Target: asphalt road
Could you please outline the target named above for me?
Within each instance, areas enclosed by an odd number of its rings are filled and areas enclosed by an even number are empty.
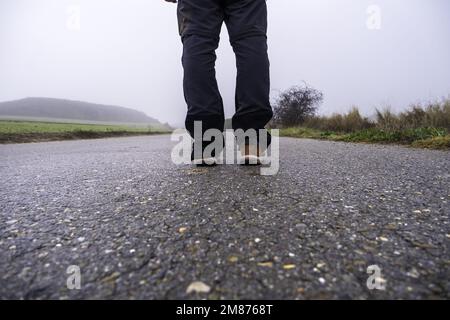
[[[0,145],[0,298],[52,299],[107,298],[140,299],[210,298],[245,299],[319,299],[450,298],[450,223],[450,153],[391,146],[353,144],[284,138],[281,142],[281,168],[277,176],[259,176],[257,168],[235,166],[195,169],[188,165],[175,166],[170,160],[171,143],[168,136],[153,136],[96,140]],[[69,290],[66,285],[69,265],[79,265],[81,274],[81,290]],[[367,267],[376,264],[382,270],[377,280],[386,290],[368,290],[367,285]],[[205,284],[195,288],[204,292],[186,291],[195,280]]]

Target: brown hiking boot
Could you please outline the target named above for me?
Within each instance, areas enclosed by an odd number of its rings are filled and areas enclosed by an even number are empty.
[[[260,158],[262,153],[257,145],[253,145],[248,144],[244,145],[246,146],[240,147],[241,157],[240,164],[245,165],[261,165],[261,160]]]

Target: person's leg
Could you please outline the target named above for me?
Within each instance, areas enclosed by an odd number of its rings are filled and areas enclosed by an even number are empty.
[[[218,47],[220,32],[224,17],[224,13],[221,4],[221,0],[178,0],[178,13],[179,29],[183,44],[183,55],[182,60],[184,71],[184,80],[183,85],[185,98],[188,108],[185,124],[188,131],[194,138],[194,121],[202,121],[202,127],[203,131],[212,128],[223,131],[224,121],[224,115],[222,98],[219,92],[215,74],[215,66],[216,56],[215,51]]]
[[[273,115],[269,97],[270,89],[269,60],[267,50],[267,13],[266,0],[225,0],[226,5],[225,12],[225,22],[227,26],[230,37],[230,41],[236,56],[237,68],[236,99],[236,112],[233,118],[233,130],[241,129],[245,130],[252,129],[263,129],[265,125],[269,122]]]

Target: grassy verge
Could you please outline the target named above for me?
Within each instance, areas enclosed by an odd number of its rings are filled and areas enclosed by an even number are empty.
[[[324,131],[302,127],[280,129],[280,136],[303,138],[322,139],[336,141],[373,143],[384,143],[408,145],[414,147],[445,150],[450,150],[450,135],[445,129],[429,128],[421,128],[400,130],[388,131],[376,128],[365,129],[349,133],[343,133],[328,131]]]
[[[132,126],[114,125],[81,124],[73,123],[62,123],[44,122],[26,121],[0,120],[0,143],[18,143],[33,142],[63,140],[89,139],[126,136],[145,135],[166,133],[168,132],[160,128]]]

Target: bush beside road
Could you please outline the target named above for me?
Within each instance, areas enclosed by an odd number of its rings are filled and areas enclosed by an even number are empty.
[[[336,113],[326,116],[316,114],[323,95],[315,90],[308,87],[295,87],[283,93],[275,105],[274,112],[274,119],[270,126],[281,129],[281,135],[290,137],[324,139],[337,141],[375,143],[391,143],[407,145],[415,147],[435,149],[450,149],[450,99],[446,99],[439,102],[431,102],[425,105],[413,105],[401,113],[394,113],[388,108],[380,110],[375,108],[375,114],[371,117],[364,117],[356,106],[346,113]]]

